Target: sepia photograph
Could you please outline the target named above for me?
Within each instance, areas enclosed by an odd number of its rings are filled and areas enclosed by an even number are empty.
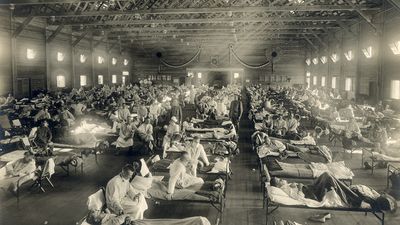
[[[400,225],[400,128],[400,0],[0,0],[0,225],[337,225]]]

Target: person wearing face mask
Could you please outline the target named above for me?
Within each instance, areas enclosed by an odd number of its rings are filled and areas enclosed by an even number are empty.
[[[200,144],[200,138],[195,136],[187,149],[187,153],[188,152],[191,159],[191,167],[190,174],[194,176],[197,176],[197,167],[199,164],[202,168],[205,164],[205,166],[209,166],[210,163],[209,162],[203,146],[204,145]]]
[[[191,175],[186,172],[186,168],[189,164],[191,160],[189,153],[185,152],[183,152],[180,157],[173,162],[170,167],[169,172],[170,177],[168,182],[167,199],[172,199],[173,197],[174,192],[175,188],[186,188],[196,184],[201,184],[205,181],[201,178],[196,177]]]
[[[108,182],[106,188],[106,201],[108,209],[113,213],[117,215],[127,215],[134,219],[143,219],[144,212],[148,207],[144,195],[133,188],[130,184],[130,180],[136,173],[135,168],[130,164],[126,164],[122,169],[121,173],[117,175]]]

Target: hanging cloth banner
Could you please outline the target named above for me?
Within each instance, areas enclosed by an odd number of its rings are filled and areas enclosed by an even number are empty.
[[[173,65],[168,63],[162,59],[160,59],[160,62],[164,64],[165,66],[173,68],[180,68],[185,66],[189,64],[195,60],[199,55],[201,51],[201,47],[199,47],[197,53],[190,59],[186,62],[182,64],[178,65]]]
[[[269,60],[266,62],[262,64],[258,65],[251,65],[246,63],[238,57],[234,50],[233,51],[233,46],[229,46],[230,51],[233,55],[234,57],[239,63],[248,68],[254,69],[258,69],[266,66],[270,64],[270,61]]]

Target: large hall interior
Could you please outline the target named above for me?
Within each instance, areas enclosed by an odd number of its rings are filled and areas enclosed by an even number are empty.
[[[0,225],[329,225],[398,225],[400,220],[400,136],[400,0],[0,0]]]

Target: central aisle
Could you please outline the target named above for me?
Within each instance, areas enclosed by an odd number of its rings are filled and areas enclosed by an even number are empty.
[[[232,169],[233,173],[232,178],[229,182],[227,193],[226,208],[225,208],[223,224],[236,225],[254,225],[265,224],[265,219],[260,215],[263,215],[262,202],[262,196],[259,179],[259,174],[257,166],[257,159],[252,150],[251,140],[252,128],[251,122],[248,118],[248,100],[246,95],[243,91],[242,95],[242,99],[244,111],[240,122],[239,137],[239,144],[240,154],[235,157],[232,161]]]

